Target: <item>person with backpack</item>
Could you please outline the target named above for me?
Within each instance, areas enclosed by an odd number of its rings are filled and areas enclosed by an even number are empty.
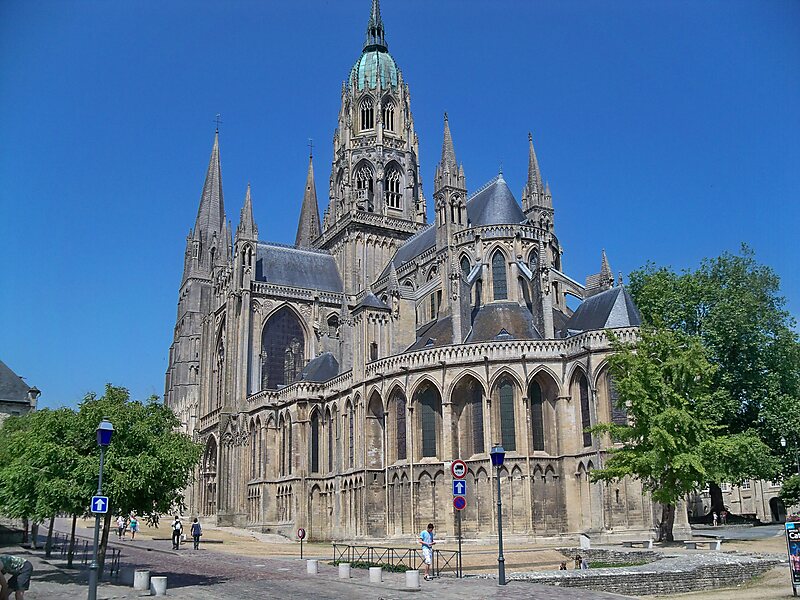
[[[200,538],[202,534],[202,529],[200,524],[195,517],[191,526],[191,534],[193,538],[193,546],[195,550],[199,549]]]
[[[178,550],[180,545],[183,529],[182,524],[178,515],[176,515],[172,524],[172,544],[174,550]]]

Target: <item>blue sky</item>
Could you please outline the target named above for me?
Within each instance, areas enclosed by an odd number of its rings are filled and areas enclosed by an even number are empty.
[[[221,152],[226,210],[235,227],[248,181],[252,184],[254,213],[262,239],[293,244],[307,167],[307,138],[314,138],[318,198],[324,210],[341,84],[361,52],[370,0],[322,1],[140,2],[6,0],[0,4],[0,109],[3,137],[0,165],[0,242],[4,263],[0,279],[0,359],[43,391],[42,406],[73,404],[108,381],[129,387],[136,398],[162,393],[186,236],[193,223],[213,139],[215,114],[222,113]],[[528,130],[532,131],[541,169],[552,189],[565,272],[579,280],[599,269],[601,248],[606,248],[612,268],[626,274],[649,260],[683,269],[747,242],[781,277],[790,312],[800,316],[798,228],[800,221],[800,3],[793,1],[547,2],[382,0],[388,45],[410,87],[426,197],[431,199],[433,171],[440,154],[443,112],[448,111],[458,159],[464,163],[469,189],[476,189],[501,169],[519,199],[525,176]]]

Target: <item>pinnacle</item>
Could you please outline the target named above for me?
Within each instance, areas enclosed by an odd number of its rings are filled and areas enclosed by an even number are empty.
[[[453,173],[457,173],[457,164],[452,137],[451,135],[447,113],[444,114],[444,134],[442,150],[441,166]]]
[[[310,248],[313,242],[320,234],[320,228],[319,211],[317,201],[313,168],[313,157],[309,155],[309,163],[306,183],[297,232],[295,246],[302,248]]]

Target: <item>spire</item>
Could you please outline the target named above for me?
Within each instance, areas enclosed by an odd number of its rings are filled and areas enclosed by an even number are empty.
[[[391,293],[400,293],[400,286],[398,277],[396,269],[393,261],[389,263],[390,270],[389,271],[389,278],[387,290]]]
[[[222,185],[219,145],[219,134],[218,129],[215,134],[213,147],[201,196],[193,237],[208,243],[215,232],[219,238],[222,234],[226,223]]]
[[[363,51],[376,50],[388,51],[388,47],[385,41],[385,35],[380,10],[379,0],[372,0],[371,11],[366,33],[366,37]]]
[[[244,204],[241,210],[239,226],[237,232],[237,237],[239,237],[256,240],[258,236],[258,230],[253,217],[251,194],[251,184],[248,182]]]
[[[614,276],[609,264],[606,253],[604,249],[602,249],[601,267],[600,274],[603,282],[610,282],[612,285],[614,281]]]
[[[449,170],[454,176],[457,172],[457,165],[453,142],[449,126],[448,114],[445,111],[444,118],[444,133],[442,151],[442,156],[440,165],[443,170]]]
[[[311,247],[312,243],[320,234],[320,224],[313,169],[313,156],[310,154],[306,184],[296,238],[295,245],[302,248],[307,248]]]
[[[529,160],[528,169],[527,184],[531,191],[535,190],[538,192],[542,192],[542,181],[538,163],[532,139],[532,135],[529,131],[528,137],[529,141]]]

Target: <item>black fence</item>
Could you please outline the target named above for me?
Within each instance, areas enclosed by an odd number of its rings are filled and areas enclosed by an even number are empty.
[[[333,562],[338,563],[360,563],[372,566],[386,566],[398,570],[409,570],[420,569],[424,564],[421,548],[398,548],[341,544],[333,543]],[[434,575],[439,576],[443,574],[451,573],[457,577],[462,577],[461,560],[460,551],[433,549],[432,565],[431,565]]]
[[[90,541],[76,537],[74,546],[72,550],[73,560],[73,565],[80,565],[85,566],[91,563],[93,551],[93,545]],[[67,560],[69,556],[70,548],[70,535],[59,532],[54,532],[51,543],[51,555],[59,555],[62,559]],[[109,547],[108,546],[106,554],[106,566],[109,571],[109,575],[113,577],[119,575],[121,550]]]

